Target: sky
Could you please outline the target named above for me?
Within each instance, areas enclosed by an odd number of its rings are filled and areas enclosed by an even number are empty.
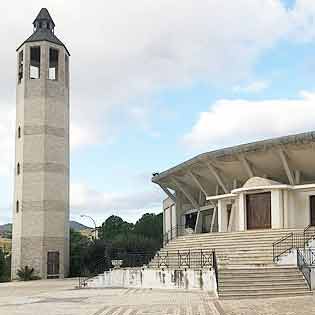
[[[89,214],[100,224],[109,216],[114,214],[134,223],[145,212],[160,213],[165,195],[160,188],[151,183],[151,174],[167,169],[199,153],[238,144],[315,129],[315,1],[311,0],[140,0],[136,1],[108,0],[83,1],[79,0],[24,0],[0,1],[0,179],[0,224],[10,222],[13,192],[15,104],[16,49],[32,32],[32,22],[42,7],[47,7],[56,25],[55,34],[65,43],[71,54],[71,166],[70,197],[71,219],[91,226],[87,218],[81,218],[79,214]]]

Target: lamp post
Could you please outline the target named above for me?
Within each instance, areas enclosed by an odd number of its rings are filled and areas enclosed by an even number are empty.
[[[95,220],[90,216],[83,214],[81,214],[80,217],[86,217],[92,220],[94,225],[94,229],[95,227],[94,232],[95,236],[94,237],[96,238],[94,238],[96,242],[97,236],[97,229]]]

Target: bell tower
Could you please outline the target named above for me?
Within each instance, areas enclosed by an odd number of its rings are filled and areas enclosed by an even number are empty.
[[[17,51],[16,110],[15,159],[15,183],[13,207],[12,264],[12,279],[16,278],[17,269],[27,266],[35,269],[35,274],[42,278],[55,278],[67,276],[69,268],[69,59],[70,55],[66,47],[56,36],[54,31],[55,25],[47,9],[42,8],[33,23],[33,34],[21,44]]]

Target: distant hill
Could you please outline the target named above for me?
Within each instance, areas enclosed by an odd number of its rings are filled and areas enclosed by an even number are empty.
[[[90,228],[82,224],[75,221],[70,221],[70,228],[76,231],[87,230],[85,229],[90,229]],[[12,230],[12,225],[11,223],[7,223],[9,224],[0,225],[0,233],[9,232],[13,231]]]
[[[12,225],[11,223],[7,223],[9,224],[0,225],[0,232],[11,232],[12,230]]]
[[[87,229],[92,229],[82,224],[75,221],[70,221],[70,228],[76,231],[86,230]]]

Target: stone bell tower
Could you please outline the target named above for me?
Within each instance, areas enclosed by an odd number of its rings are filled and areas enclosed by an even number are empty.
[[[47,9],[42,8],[33,23],[33,33],[17,50],[16,108],[15,161],[15,186],[13,206],[12,263],[12,279],[16,278],[16,273],[19,268],[27,266],[35,269],[35,274],[42,278],[55,278],[67,276],[69,268],[69,58],[70,54],[65,46],[56,36],[54,32],[55,25]]]

